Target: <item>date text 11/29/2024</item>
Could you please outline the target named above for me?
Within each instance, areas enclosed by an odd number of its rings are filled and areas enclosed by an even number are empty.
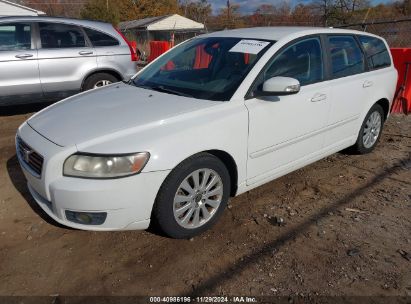
[[[255,297],[241,296],[233,296],[229,297],[225,296],[200,296],[196,297],[184,296],[179,297],[177,296],[174,297],[150,297],[150,303],[258,303],[258,301]]]

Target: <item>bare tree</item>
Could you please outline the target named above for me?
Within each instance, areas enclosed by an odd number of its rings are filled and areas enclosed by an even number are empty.
[[[205,23],[208,19],[212,13],[211,3],[210,5],[207,0],[200,0],[194,1],[186,0],[183,4],[182,11],[184,11],[184,13],[185,17],[189,18],[198,22]]]
[[[313,3],[313,8],[318,14],[322,16],[323,24],[326,27],[328,27],[330,23],[330,20],[334,13],[335,9],[335,1],[337,0],[314,0]]]

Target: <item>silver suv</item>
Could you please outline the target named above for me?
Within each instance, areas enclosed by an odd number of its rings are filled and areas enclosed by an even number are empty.
[[[61,99],[79,92],[106,85],[115,82],[128,79],[136,73],[136,66],[137,56],[130,43],[111,24],[93,21],[46,17],[5,17],[0,19],[0,105],[7,105]]]

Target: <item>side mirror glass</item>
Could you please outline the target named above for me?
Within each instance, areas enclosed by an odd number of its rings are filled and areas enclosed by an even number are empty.
[[[260,90],[255,93],[255,97],[262,96],[281,96],[295,94],[300,91],[300,84],[298,80],[290,77],[277,76],[267,80],[263,83],[262,90]]]

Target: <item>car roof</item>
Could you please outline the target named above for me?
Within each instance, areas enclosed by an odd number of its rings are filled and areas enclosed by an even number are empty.
[[[368,33],[352,30],[342,29],[336,28],[314,27],[303,27],[281,26],[275,27],[258,27],[237,29],[220,31],[207,34],[201,35],[201,37],[228,37],[256,39],[271,40],[277,41],[287,37],[288,36],[302,36],[314,34],[324,34],[328,33],[341,34],[360,34],[365,35],[376,36]]]
[[[81,25],[88,26],[109,25],[109,23],[99,21],[80,19],[71,18],[59,17],[37,16],[8,16],[4,17],[0,17],[0,22],[5,22],[32,21],[53,22],[61,22]]]

